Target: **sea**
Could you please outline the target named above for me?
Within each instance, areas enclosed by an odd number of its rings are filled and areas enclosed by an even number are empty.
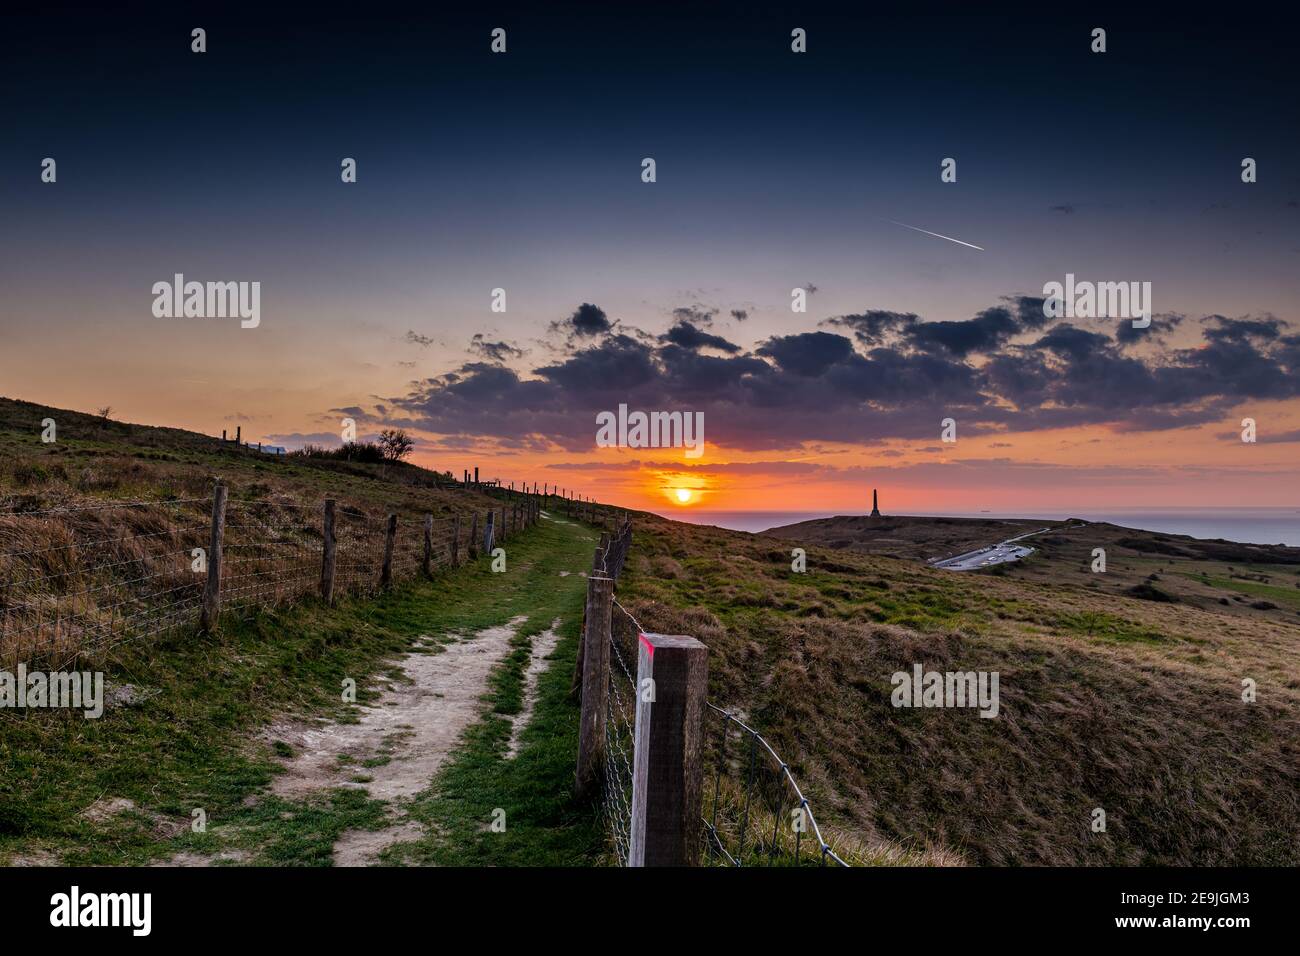
[[[1104,511],[1075,510],[1056,512],[1029,511],[1023,512],[956,512],[950,513],[908,512],[920,516],[982,518],[1020,518],[1036,520],[1060,520],[1072,518],[1106,522],[1126,527],[1156,532],[1179,534],[1205,539],[1222,539],[1240,543],[1300,545],[1300,508],[1288,508],[1112,509]],[[851,513],[844,511],[798,512],[756,511],[710,511],[682,509],[663,513],[666,518],[748,532],[757,532],[784,525]]]

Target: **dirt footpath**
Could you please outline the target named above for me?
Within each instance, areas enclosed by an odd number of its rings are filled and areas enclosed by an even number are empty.
[[[359,708],[359,722],[314,726],[298,723],[275,724],[263,734],[267,739],[287,742],[297,754],[285,763],[286,772],[273,780],[272,793],[292,799],[319,790],[343,786],[365,789],[372,798],[390,801],[409,799],[425,789],[466,729],[479,718],[490,672],[509,652],[512,638],[525,617],[517,617],[508,624],[456,639],[437,654],[412,653],[399,662],[406,679],[392,684],[375,703]],[[389,760],[380,766],[364,767],[364,762],[388,756]],[[353,782],[349,779],[360,774],[372,778],[366,783]]]

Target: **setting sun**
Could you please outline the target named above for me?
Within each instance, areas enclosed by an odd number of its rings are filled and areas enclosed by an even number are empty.
[[[678,502],[684,504],[689,502],[692,497],[692,493],[690,489],[684,488],[679,488],[675,490],[675,496]]]

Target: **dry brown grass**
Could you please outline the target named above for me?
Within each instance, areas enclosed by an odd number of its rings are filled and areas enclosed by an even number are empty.
[[[405,464],[372,465],[268,456],[192,433],[115,422],[0,398],[0,452],[6,452],[0,470],[0,664],[89,661],[122,640],[135,640],[196,624],[203,577],[192,569],[192,549],[209,547],[212,488],[219,477],[230,487],[222,587],[227,607],[270,607],[311,595],[318,589],[323,499],[338,499],[339,570],[337,592],[371,589],[377,583],[386,513],[400,515],[394,570],[398,578],[415,574],[421,561],[423,515],[435,516],[435,560],[445,560],[452,516],[462,514],[462,557],[469,532],[469,512],[501,507],[500,499],[448,484],[426,470]],[[40,422],[48,416],[58,421],[58,443],[40,442]]]
[[[1278,619],[1228,615],[1186,605],[1156,603],[1064,584],[937,572],[915,562],[813,548],[805,575],[791,574],[789,551],[769,539],[647,518],[639,523],[619,596],[648,629],[696,635],[710,647],[710,696],[716,702],[742,708],[785,758],[826,822],[866,845],[928,846],[947,856],[981,864],[1297,864],[1300,851],[1300,628]],[[987,721],[970,710],[897,710],[890,703],[890,675],[918,662],[931,670],[984,670],[1000,672],[1001,716]],[[1093,834],[1089,822],[1096,806],[1107,811],[1107,832]],[[1242,703],[1242,678],[1258,682],[1258,703]],[[668,559],[683,570],[671,577],[655,573]]]

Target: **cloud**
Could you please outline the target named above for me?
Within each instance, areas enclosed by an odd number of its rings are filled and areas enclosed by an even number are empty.
[[[584,337],[591,337],[611,330],[612,324],[609,320],[605,311],[594,304],[584,303],[577,308],[568,321],[574,333]]]
[[[683,348],[695,350],[704,347],[714,348],[733,354],[742,350],[739,346],[720,336],[703,332],[689,321],[681,320],[664,335],[659,337],[660,342],[670,342]]]
[[[476,333],[471,340],[468,350],[473,354],[479,355],[493,362],[503,362],[509,359],[523,358],[525,351],[504,341],[494,342],[487,341],[482,333]]]
[[[1185,316],[1174,314],[1163,314],[1152,317],[1150,326],[1146,328],[1135,328],[1131,322],[1121,322],[1117,325],[1115,335],[1116,341],[1122,345],[1132,345],[1151,339],[1163,345],[1167,334],[1174,331],[1185,320]]]
[[[749,311],[745,309],[731,309],[730,314],[734,320],[743,322],[749,318]]]
[[[297,450],[308,444],[324,447],[337,447],[342,445],[342,440],[339,432],[323,432],[311,433],[293,432],[295,433],[275,434],[265,436],[265,443],[284,447],[289,450]]]
[[[998,306],[985,310],[972,319],[963,321],[942,321],[915,323],[908,328],[908,336],[917,347],[929,351],[941,350],[961,358],[975,352],[988,352],[1001,347],[1023,328],[1006,308]]]
[[[831,366],[848,358],[854,351],[849,338],[820,331],[773,337],[757,350],[757,354],[772,357],[781,369],[802,376],[819,376],[828,370]]]
[[[711,446],[756,451],[809,447],[819,442],[869,445],[891,440],[936,440],[942,417],[956,418],[963,436],[1011,434],[1097,425],[1119,432],[1158,432],[1222,419],[1242,401],[1300,396],[1300,337],[1289,324],[1272,316],[1156,317],[1146,347],[1138,348],[1123,323],[1101,331],[1045,318],[1037,296],[1009,296],[965,321],[926,321],[914,313],[872,310],[827,319],[821,329],[773,336],[748,350],[681,320],[660,335],[612,325],[594,305],[579,307],[574,319],[605,330],[599,339],[576,336],[550,359],[529,369],[513,370],[496,361],[473,361],[419,382],[391,403],[403,423],[438,435],[472,437],[493,448],[592,450],[596,415],[625,403],[632,409],[703,412]],[[1180,348],[1151,347],[1178,328]]]
[[[435,340],[433,338],[417,333],[412,330],[408,330],[405,337],[405,341],[425,347],[433,344]]]
[[[1300,442],[1300,428],[1288,431],[1276,433],[1260,432],[1256,434],[1256,444],[1287,444]],[[1241,435],[1240,431],[1229,431],[1218,434],[1219,439],[1230,441],[1240,441]]]
[[[709,327],[719,310],[715,308],[707,308],[697,305],[682,307],[672,309],[672,316],[678,322],[698,326]]]
[[[829,319],[824,324],[842,326],[852,329],[857,340],[867,345],[878,345],[883,343],[887,337],[918,322],[920,318],[913,313],[903,313],[881,310],[870,310],[862,313],[840,316]]]

